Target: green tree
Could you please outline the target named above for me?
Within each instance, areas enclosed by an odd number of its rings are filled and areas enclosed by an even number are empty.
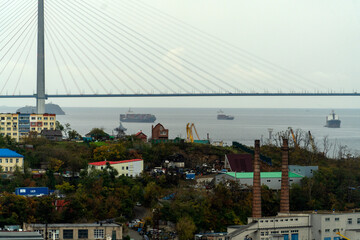
[[[193,235],[196,229],[196,227],[193,221],[193,219],[187,216],[180,218],[176,225],[176,229],[178,233],[179,237],[180,240],[186,240],[193,239],[194,237]]]

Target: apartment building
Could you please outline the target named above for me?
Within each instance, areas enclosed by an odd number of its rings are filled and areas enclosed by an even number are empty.
[[[3,136],[8,136],[17,141],[17,142],[21,140],[21,138],[27,137],[31,133],[35,133],[33,134],[39,135],[42,130],[55,130],[56,126],[56,114],[38,114],[16,113],[0,113],[0,134]]]
[[[11,172],[15,171],[17,165],[20,169],[23,169],[24,163],[24,156],[16,152],[9,149],[0,149],[0,165],[3,173],[4,172]]]

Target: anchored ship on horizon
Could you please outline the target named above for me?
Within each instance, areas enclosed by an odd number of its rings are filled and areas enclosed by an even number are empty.
[[[144,122],[151,123],[155,122],[156,118],[153,114],[136,114],[132,113],[131,109],[130,108],[129,111],[125,114],[120,114],[120,121],[123,122]]]
[[[326,123],[325,127],[332,128],[340,128],[341,120],[340,120],[338,115],[336,114],[335,113],[333,109],[332,111],[326,118]]]

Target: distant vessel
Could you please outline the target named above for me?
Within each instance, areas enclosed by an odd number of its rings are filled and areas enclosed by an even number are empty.
[[[45,113],[60,115],[65,115],[65,113],[61,108],[59,105],[51,103],[47,104],[45,104]],[[20,108],[16,110],[16,112],[25,113],[36,113],[36,107],[34,106],[27,106]]]
[[[226,115],[224,114],[222,110],[219,110],[218,112],[217,119],[220,120],[233,120],[234,118],[234,116]]]
[[[326,118],[326,123],[325,127],[334,128],[340,128],[341,120],[340,121],[338,115],[333,112],[335,111],[332,111]]]
[[[156,118],[154,115],[150,114],[135,114],[129,109],[128,113],[124,114],[120,114],[120,121],[123,122],[146,122],[151,123],[155,122]]]

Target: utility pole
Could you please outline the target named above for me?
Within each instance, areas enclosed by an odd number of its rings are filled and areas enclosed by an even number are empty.
[[[45,92],[45,65],[44,44],[44,0],[38,0],[38,32],[37,53],[37,81],[36,108],[38,114],[42,114],[45,113],[45,101],[46,97]]]

